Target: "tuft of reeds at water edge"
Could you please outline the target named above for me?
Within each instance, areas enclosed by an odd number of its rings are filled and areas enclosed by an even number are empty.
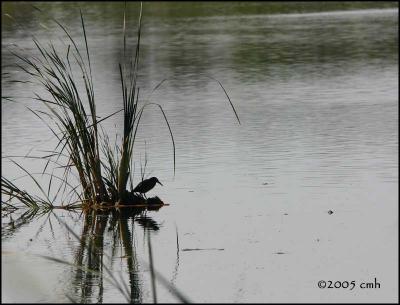
[[[149,107],[154,107],[162,113],[172,141],[173,151],[174,176],[176,166],[175,143],[171,127],[161,104],[142,99],[138,82],[143,6],[141,2],[136,33],[136,45],[133,52],[127,50],[126,7],[125,2],[122,31],[123,49],[122,59],[119,65],[120,80],[122,93],[122,109],[102,118],[97,115],[95,91],[93,82],[91,58],[83,14],[79,10],[84,47],[82,51],[78,43],[65,26],[42,10],[34,5],[33,8],[51,19],[67,37],[63,42],[65,48],[60,50],[51,42],[45,46],[34,36],[33,43],[39,55],[30,57],[21,54],[20,50],[9,51],[21,61],[17,66],[31,78],[31,82],[43,88],[46,96],[36,94],[33,99],[45,106],[46,111],[27,109],[47,125],[58,142],[51,153],[40,158],[46,162],[42,176],[51,162],[57,164],[65,170],[61,176],[50,173],[50,182],[46,192],[35,177],[15,161],[11,161],[29,176],[39,189],[42,196],[32,196],[27,191],[20,188],[13,181],[1,176],[2,208],[10,208],[15,200],[30,208],[54,208],[59,194],[67,191],[76,197],[76,201],[57,206],[68,209],[80,207],[135,205],[151,205],[155,198],[145,199],[133,193],[134,187],[132,161],[137,133],[144,111]],[[102,126],[102,122],[119,112],[123,112],[123,131],[120,145],[111,145],[111,141]],[[54,197],[50,199],[50,189],[53,180],[62,181]],[[239,123],[239,117],[223,85],[217,79],[211,78],[221,86]],[[68,182],[71,175],[78,177],[79,185],[73,186]],[[66,164],[60,164],[62,156],[67,159]],[[14,101],[12,97],[2,97],[7,100]],[[164,80],[152,90],[157,90]],[[9,200],[2,200],[5,196]]]

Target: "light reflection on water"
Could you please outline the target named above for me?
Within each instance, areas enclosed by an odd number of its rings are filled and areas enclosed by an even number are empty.
[[[397,10],[234,17],[188,18],[165,20],[149,19],[144,27],[141,71],[143,92],[147,93],[163,79],[168,79],[151,99],[162,104],[173,130],[177,149],[177,175],[173,178],[172,145],[160,113],[150,111],[145,116],[139,134],[146,142],[149,176],[157,176],[164,185],[153,192],[172,205],[150,215],[160,229],[152,232],[156,268],[195,301],[239,302],[349,300],[348,292],[338,291],[334,296],[321,293],[314,287],[319,279],[366,280],[376,277],[384,283],[384,288],[369,295],[368,300],[393,300],[397,285],[393,264],[396,258],[396,236],[392,233],[397,224],[398,180],[398,54]],[[101,117],[122,107],[117,64],[121,46],[120,24],[98,21],[95,9],[88,17],[87,29],[94,68],[94,82]],[[51,132],[21,105],[2,102],[2,155],[22,155],[35,145],[40,149],[50,149]],[[36,242],[28,242],[44,220],[40,219],[22,227],[15,236],[4,239],[4,249],[43,254],[73,260],[76,243],[61,226],[56,227],[54,237],[47,223]],[[44,284],[52,287],[43,299],[62,298],[71,283],[70,268],[51,263],[53,281]],[[7,82],[8,76],[3,79],[2,95],[31,96],[33,87]],[[140,264],[137,268],[143,303],[152,300],[148,269]],[[9,30],[4,33],[2,44],[19,43],[32,53],[32,45],[25,38],[26,32]],[[223,83],[237,109],[242,125],[238,125],[221,89],[207,75],[215,77]],[[109,284],[104,283],[103,302],[125,301],[120,293]],[[180,252],[177,270],[175,223],[178,228],[180,248],[223,248],[223,251],[198,251]],[[4,52],[2,64],[10,79],[21,76],[10,65],[15,60]],[[135,230],[138,255],[147,260],[143,230]],[[121,116],[116,116],[104,124],[111,134],[122,128]],[[124,259],[112,261],[112,269],[128,279]],[[62,218],[78,232],[83,230],[82,219]],[[164,286],[158,285],[160,300],[171,301],[175,300]],[[19,176],[9,163],[2,161],[4,176]],[[74,17],[67,20],[69,28],[77,34],[80,28],[79,19]],[[104,235],[104,250],[110,251],[113,238],[108,233]],[[144,158],[144,140],[138,142],[137,161]],[[48,36],[42,29],[34,28],[34,34],[44,41]],[[40,171],[42,164],[27,162],[28,169]],[[40,267],[47,270],[49,262],[31,259]],[[352,295],[351,300],[362,302],[366,296]],[[44,296],[32,294],[30,300],[39,301]],[[24,105],[35,105],[29,100],[23,100]],[[122,243],[116,251],[124,252]]]

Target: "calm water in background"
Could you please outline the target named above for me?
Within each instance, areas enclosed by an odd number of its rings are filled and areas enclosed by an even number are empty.
[[[158,18],[144,18],[141,64],[141,90],[145,98],[162,79],[168,79],[150,98],[163,106],[174,134],[177,166],[173,177],[172,144],[161,114],[154,110],[145,114],[137,148],[136,169],[144,158],[145,144],[148,159],[147,174],[157,176],[164,185],[151,191],[171,205],[147,214],[158,224],[159,230],[150,231],[156,269],[195,302],[387,301],[392,303],[397,297],[398,272],[398,9],[388,9],[306,14]],[[2,292],[4,301],[67,301],[66,294],[78,300],[83,293],[73,280],[74,268],[45,260],[30,254],[42,254],[73,261],[78,243],[52,215],[50,225],[45,216],[27,223],[15,233],[2,236]],[[122,48],[120,19],[107,21],[96,9],[84,11],[94,74],[94,82],[99,115],[105,116],[121,108],[122,102],[119,79],[118,64]],[[2,155],[25,155],[32,146],[38,152],[54,148],[55,143],[45,125],[25,109],[24,105],[40,109],[40,105],[22,97],[19,104],[2,101]],[[24,48],[25,54],[35,54],[30,37],[34,35],[44,42],[62,35],[49,20],[34,13],[20,28],[11,26],[3,30],[3,69],[2,96],[28,97],[42,89],[24,84],[7,82],[13,79],[27,80],[27,76],[11,66],[16,60],[5,51],[4,46],[15,43]],[[138,258],[137,278],[141,301],[152,302],[146,241],[143,229],[136,224],[133,238]],[[373,281],[376,277],[382,288],[373,290],[318,289],[318,280]],[[66,24],[76,38],[81,32],[79,15],[73,10],[55,10],[50,13]],[[123,249],[121,244],[109,267],[128,281]],[[222,82],[234,103],[242,123],[238,125],[220,87],[206,76],[213,76]],[[124,301],[122,294],[108,283],[104,281],[103,302]],[[82,232],[82,219],[65,213],[56,213],[78,233]],[[111,136],[122,129],[121,116],[116,115],[103,124]],[[9,178],[24,175],[2,159],[2,174]],[[162,284],[157,283],[159,301],[170,302],[176,300]],[[21,161],[30,171],[39,172],[43,166],[41,162]],[[112,236],[104,235],[104,252],[110,252]],[[132,13],[130,22],[131,34],[135,33],[136,15]],[[27,190],[37,191],[28,180],[20,179]],[[176,245],[176,227],[179,234],[179,254]],[[183,251],[190,248],[212,249],[200,251]],[[86,300],[97,301],[96,293]],[[93,290],[98,290],[98,282],[93,281]],[[39,22],[52,30],[38,27]],[[133,36],[128,45],[135,44]]]

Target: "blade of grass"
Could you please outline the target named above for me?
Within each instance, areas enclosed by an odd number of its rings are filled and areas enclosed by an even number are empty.
[[[232,110],[233,110],[237,120],[238,120],[239,125],[241,124],[240,121],[239,117],[234,106],[233,105],[233,104],[228,94],[220,81],[210,76],[206,76],[209,78],[217,82],[218,82],[218,83],[224,92],[232,108]]]
[[[154,264],[152,252],[152,248],[151,244],[150,233],[148,235],[147,233],[148,241],[149,261],[150,268],[151,280],[152,289],[153,299],[153,303],[157,303],[157,297],[155,281]]]

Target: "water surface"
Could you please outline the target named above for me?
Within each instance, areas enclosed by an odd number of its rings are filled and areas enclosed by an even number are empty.
[[[383,9],[311,13],[192,16],[144,19],[141,60],[141,90],[145,98],[160,81],[168,79],[150,98],[163,106],[175,137],[177,166],[174,178],[171,140],[161,114],[155,110],[145,113],[135,158],[137,169],[147,152],[147,176],[157,176],[164,185],[151,191],[171,205],[147,214],[153,227],[143,226],[143,216],[133,216],[117,223],[129,237],[113,237],[112,222],[97,221],[103,228],[101,241],[106,265],[136,291],[135,301],[152,302],[148,261],[147,234],[151,235],[155,268],[194,302],[275,302],[374,301],[393,302],[397,294],[398,274],[398,9]],[[125,302],[124,296],[112,285],[95,277],[85,282],[76,268],[48,261],[33,254],[42,254],[72,261],[77,258],[80,244],[57,218],[45,215],[27,222],[15,231],[2,235],[2,293],[4,301],[67,302],[66,296],[89,302]],[[121,18],[106,19],[102,10],[93,8],[85,11],[99,116],[104,116],[122,108],[122,99],[120,89],[118,64],[122,49]],[[24,54],[37,54],[29,37],[34,34],[40,41],[55,40],[63,34],[43,15],[34,12],[20,27],[9,25],[2,33],[2,96],[29,97],[43,89],[8,81],[13,79],[28,80],[27,76],[12,65],[17,62],[4,48],[14,43],[24,48]],[[34,146],[37,154],[52,149],[56,143],[44,124],[26,110],[25,106],[41,107],[31,99],[21,98],[19,104],[2,101],[2,155],[24,155]],[[343,289],[320,290],[316,285],[319,280],[373,281],[376,277],[381,284],[380,289],[350,291]],[[50,13],[64,22],[76,38],[81,34],[80,19],[75,10],[52,9]],[[57,212],[57,217],[68,224],[81,238],[86,235],[83,215]],[[103,124],[111,136],[122,129],[122,115],[116,115]],[[237,110],[242,124],[238,124],[221,88],[207,76],[215,77],[222,82]],[[173,302],[177,300],[166,287],[157,282],[158,301]],[[8,177],[18,177],[24,174],[2,159],[2,174]],[[132,11],[130,22],[131,38],[127,45],[134,46],[136,11]],[[21,161],[30,171],[39,172],[44,165],[39,162]],[[132,248],[137,262],[130,267],[125,251]],[[33,192],[38,192],[28,179],[19,179],[20,183]],[[209,249],[201,251],[183,251],[187,249]],[[179,246],[175,243],[178,230]]]

